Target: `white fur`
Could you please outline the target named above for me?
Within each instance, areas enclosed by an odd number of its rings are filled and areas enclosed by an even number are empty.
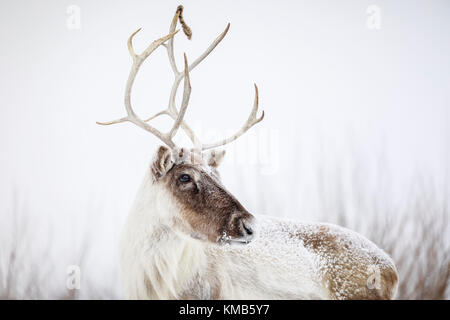
[[[328,262],[307,250],[301,241],[288,236],[289,232],[298,228],[298,224],[259,217],[255,217],[260,221],[258,236],[249,245],[220,245],[193,238],[179,228],[180,218],[178,208],[168,191],[152,181],[148,173],[141,186],[121,236],[120,243],[120,270],[125,294],[128,299],[316,299],[330,299],[330,293],[324,284],[322,276]],[[353,237],[350,242],[362,243],[362,249],[355,250],[366,251],[372,256],[382,251],[361,237]],[[385,255],[380,254],[381,258],[386,259]]]

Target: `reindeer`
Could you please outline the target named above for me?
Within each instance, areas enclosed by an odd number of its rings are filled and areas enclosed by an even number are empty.
[[[183,72],[178,70],[174,57],[174,37],[179,30],[175,30],[179,20],[185,34],[190,38],[192,32],[183,19],[183,7],[179,5],[170,26],[169,34],[155,41],[140,54],[135,53],[132,42],[138,30],[128,38],[128,49],[133,61],[125,91],[126,116],[110,122],[97,122],[102,125],[130,122],[158,137],[165,145],[158,148],[150,165],[147,170],[121,235],[119,247],[120,272],[126,297],[130,299],[393,299],[396,293],[398,277],[395,265],[387,254],[367,239],[352,231],[335,225],[323,223],[303,223],[261,216],[255,217],[223,186],[217,169],[226,153],[216,149],[235,140],[256,124],[263,120],[264,112],[258,117],[258,89],[255,84],[254,105],[247,120],[241,129],[227,139],[209,144],[202,144],[189,125],[183,120],[188,104],[191,91],[189,73],[207,57],[228,32],[229,24],[201,56],[189,65],[185,53]],[[144,121],[132,110],[131,92],[136,75],[140,67],[150,54],[160,46],[166,47],[174,79],[167,108]],[[162,114],[174,119],[171,129],[164,134],[148,122]],[[177,146],[172,140],[181,126],[195,147],[190,149]],[[174,103],[180,81],[184,79],[184,92],[179,110]]]

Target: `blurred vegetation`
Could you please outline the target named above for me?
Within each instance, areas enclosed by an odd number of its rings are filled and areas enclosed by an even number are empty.
[[[331,222],[360,232],[390,254],[396,264],[400,277],[400,282],[397,299],[450,299],[450,257],[449,208],[445,193],[441,196],[433,182],[419,177],[406,189],[402,191],[401,201],[395,201],[388,176],[378,175],[376,186],[368,187],[366,174],[369,169],[355,166],[346,177],[338,165],[331,173],[325,166],[319,166],[316,177],[317,184],[313,193],[317,196],[317,208],[308,214],[300,209],[295,215],[286,213],[288,200],[290,207],[302,208],[304,197],[300,188],[293,187],[283,191],[283,196],[277,195],[276,185],[264,184],[256,192],[258,211],[269,214],[268,210],[292,218]],[[98,210],[87,209],[88,221],[77,241],[71,241],[71,234],[57,235],[56,228],[51,221],[38,225],[37,214],[15,195],[11,211],[1,213],[0,238],[0,299],[117,299],[122,298],[115,257],[95,249],[102,234],[94,231],[103,229],[92,227],[102,225],[102,221],[95,221],[93,212]],[[66,286],[66,266],[76,264],[82,269],[82,289],[69,291]],[[242,181],[236,196],[245,196],[246,190],[250,190],[248,181]],[[116,248],[117,238],[116,232],[106,241]],[[300,178],[293,174],[286,183],[293,186]]]

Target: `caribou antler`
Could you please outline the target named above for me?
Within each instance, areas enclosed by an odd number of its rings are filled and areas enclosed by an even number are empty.
[[[259,118],[256,117],[258,109],[258,89],[255,83],[255,98],[253,108],[247,121],[240,130],[230,137],[215,143],[206,144],[202,144],[188,124],[183,120],[188,104],[191,90],[189,78],[189,73],[209,55],[222,40],[228,32],[230,26],[229,22],[225,29],[198,58],[188,65],[186,55],[184,55],[184,71],[180,72],[177,67],[174,56],[174,36],[179,30],[174,31],[179,20],[182,28],[189,40],[192,36],[192,32],[184,20],[183,15],[183,6],[179,5],[177,9],[170,26],[168,35],[155,41],[145,50],[138,56],[134,51],[132,43],[134,35],[142,29],[139,29],[130,36],[128,40],[128,49],[133,59],[133,62],[128,79],[125,92],[125,106],[128,116],[108,122],[96,122],[101,125],[109,125],[128,121],[133,123],[147,131],[149,131],[171,148],[175,148],[175,144],[172,140],[180,126],[185,132],[193,143],[195,148],[201,151],[221,146],[234,141],[254,125],[262,120],[264,116],[264,110]],[[171,91],[167,108],[157,113],[145,120],[140,119],[133,110],[131,104],[131,91],[135,78],[140,66],[151,53],[162,44],[167,50],[169,60],[174,76],[174,80]],[[175,121],[170,131],[166,133],[162,133],[157,129],[147,123],[151,120],[162,115],[168,115]],[[180,83],[184,78],[184,91],[182,101],[179,112],[175,105],[175,99]]]

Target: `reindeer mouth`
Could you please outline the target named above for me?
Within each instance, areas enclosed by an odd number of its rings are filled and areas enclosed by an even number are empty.
[[[218,238],[217,242],[221,244],[238,245],[246,245],[250,243],[254,238],[255,234],[253,230],[254,229],[249,226],[250,225],[242,224],[243,232],[245,235],[241,237],[235,238],[234,238],[230,236],[224,231],[222,235]]]
[[[238,239],[234,239],[236,240],[232,240],[228,241],[228,244],[233,245],[245,245],[249,244],[252,240],[253,239],[242,239],[244,240]]]
[[[241,238],[235,239],[225,238],[221,237],[217,242],[223,245],[227,244],[228,245],[234,245],[241,246],[249,244],[252,240],[252,238],[247,238],[239,239]]]

